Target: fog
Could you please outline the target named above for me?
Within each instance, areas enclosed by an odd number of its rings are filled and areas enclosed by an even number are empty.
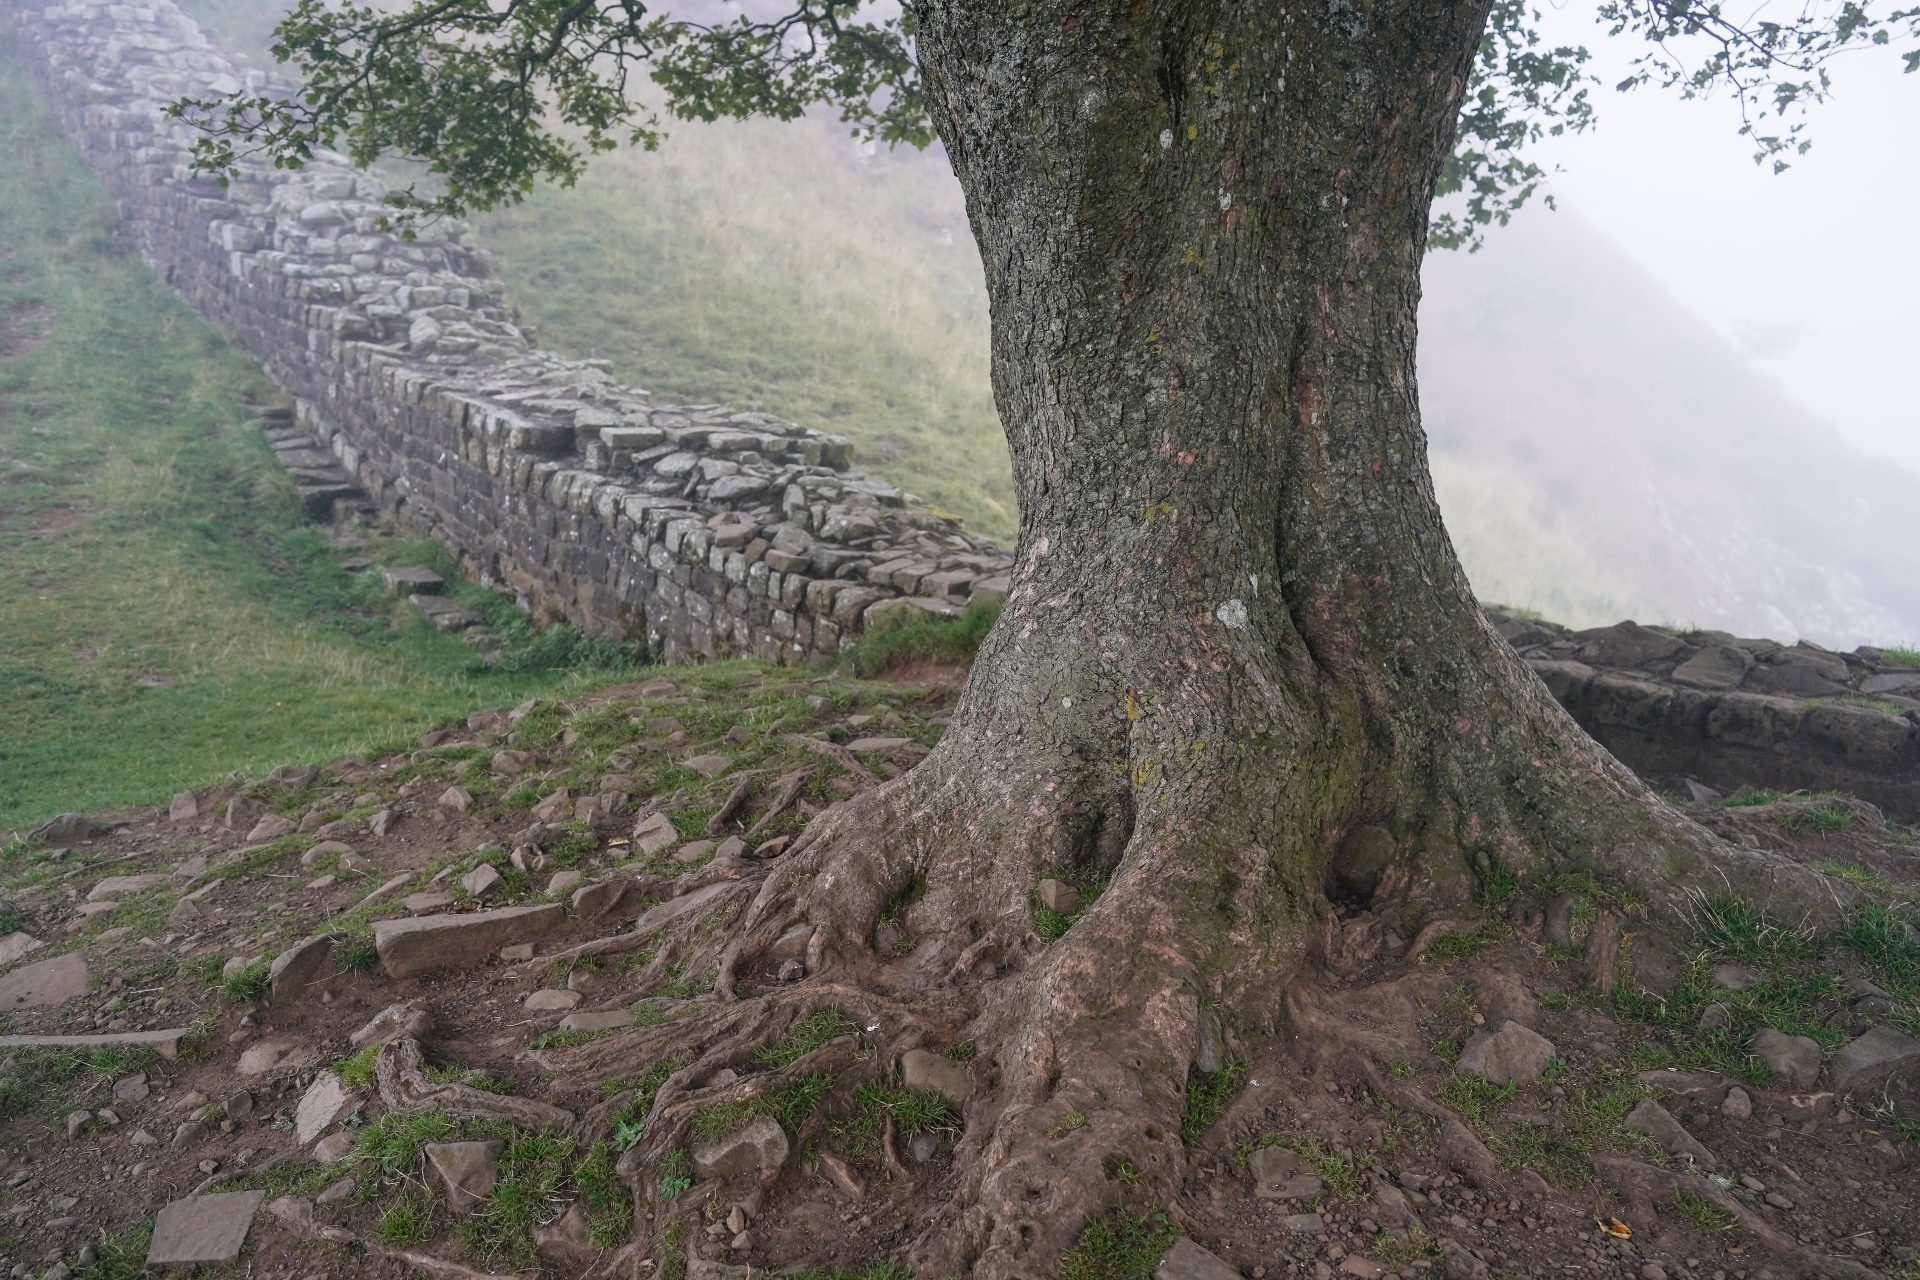
[[[1802,405],[1830,423],[1851,443],[1920,470],[1920,415],[1910,371],[1920,330],[1920,75],[1906,75],[1890,50],[1864,50],[1832,63],[1833,95],[1812,117],[1813,149],[1780,175],[1753,163],[1730,98],[1685,102],[1654,89],[1599,93],[1598,127],[1588,134],[1548,140],[1539,155],[1564,169],[1551,180],[1559,201],[1600,228]],[[1587,44],[1601,85],[1618,83],[1635,48],[1629,41],[1608,39],[1582,4],[1547,11],[1542,28],[1554,40]]]

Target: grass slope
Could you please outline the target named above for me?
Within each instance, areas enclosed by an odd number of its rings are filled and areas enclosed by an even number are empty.
[[[659,403],[725,400],[853,438],[858,465],[921,496],[981,532],[1010,543],[1015,527],[1010,468],[987,377],[989,329],[980,266],[951,178],[937,160],[911,152],[865,156],[835,128],[805,121],[681,124],[657,153],[624,150],[600,158],[575,189],[541,188],[525,205],[477,218],[476,242],[493,250],[509,297],[546,343],[572,355],[608,357],[619,375],[651,389]]]
[[[250,406],[272,392],[253,364],[195,318],[116,237],[112,202],[64,143],[17,63],[0,56],[0,833],[57,811],[149,801],[226,772],[365,751],[418,732],[432,723],[580,678],[559,671],[525,669],[578,655],[522,636],[530,660],[507,672],[476,671],[468,646],[425,630],[399,631],[369,581],[343,572],[318,531],[301,525],[291,485],[250,422]]]

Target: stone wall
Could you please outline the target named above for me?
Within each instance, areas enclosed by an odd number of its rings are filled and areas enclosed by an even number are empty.
[[[193,305],[259,359],[295,400],[299,422],[389,515],[444,542],[479,579],[511,588],[539,614],[647,639],[660,659],[747,653],[794,664],[833,656],[887,614],[956,615],[968,601],[1004,596],[1010,559],[888,487],[851,471],[846,440],[722,405],[654,406],[645,391],[616,383],[600,362],[567,360],[536,348],[516,326],[482,255],[443,225],[403,243],[375,226],[381,184],[327,155],[295,175],[251,165],[227,189],[189,172],[190,130],[165,118],[169,102],[265,84],[214,47],[171,0],[138,5],[20,0],[0,22],[89,163],[110,185],[138,251]],[[1908,820],[1920,819],[1920,672],[1865,648],[1851,655],[1703,632],[1680,637],[1631,624],[1577,633],[1488,611],[1581,723],[1631,766],[1660,783],[1849,790]]]
[[[1902,821],[1920,821],[1920,669],[1869,646],[1844,654],[1803,643],[1792,645],[1713,632],[1672,633],[1627,622],[1581,633],[1487,609],[1488,616],[1585,728],[1640,775],[1685,793],[1689,780],[1727,793],[1743,786],[1776,790],[1836,790],[1858,795]]]
[[[968,601],[1004,595],[1009,557],[854,470],[846,440],[724,405],[655,406],[645,391],[615,382],[601,362],[568,360],[536,348],[513,322],[481,253],[461,245],[458,227],[435,226],[408,243],[377,229],[381,184],[330,155],[293,174],[250,163],[226,189],[189,171],[190,128],[165,116],[170,101],[266,85],[214,46],[171,0],[136,5],[18,0],[5,29],[74,141],[117,198],[126,232],[146,260],[196,308],[259,360],[294,399],[299,421],[392,517],[447,544],[478,579],[513,589],[538,615],[644,638],[659,658],[748,654],[793,663],[834,656],[882,614],[957,615]]]

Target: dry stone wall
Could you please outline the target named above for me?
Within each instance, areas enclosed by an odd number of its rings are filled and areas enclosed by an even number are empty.
[[[299,422],[389,515],[444,542],[480,579],[511,588],[542,616],[646,638],[659,658],[750,654],[792,663],[833,656],[883,616],[958,614],[969,601],[1004,595],[1009,556],[850,467],[852,450],[845,439],[722,405],[656,406],[645,391],[615,382],[601,362],[568,360],[533,346],[502,303],[483,254],[461,244],[458,227],[437,226],[406,243],[376,226],[383,185],[331,155],[294,174],[248,163],[226,188],[189,170],[191,129],[165,115],[172,100],[267,88],[263,75],[234,63],[170,0],[139,4],[22,2],[2,21],[75,143],[117,197],[126,230],[145,259],[201,312],[255,356],[295,400]]]
[[[601,362],[568,360],[533,346],[503,305],[484,256],[442,225],[404,243],[376,226],[382,185],[330,155],[295,174],[247,164],[228,188],[190,172],[191,131],[165,114],[173,100],[268,86],[211,44],[171,0],[138,5],[16,0],[0,22],[87,160],[115,192],[127,232],[152,267],[259,360],[294,399],[298,423],[326,454],[277,436],[316,503],[363,490],[389,515],[444,542],[480,579],[512,588],[539,614],[646,639],[661,659],[747,653],[794,664],[836,655],[865,629],[902,614],[956,615],[969,601],[1004,597],[1010,558],[885,485],[853,471],[846,440],[724,405],[655,406],[645,391],[616,382]],[[1491,611],[1492,618],[1582,724],[1629,764],[1659,782],[1850,790],[1909,820],[1920,819],[1920,673],[1867,648],[1850,655],[1708,633],[1679,637],[1630,624],[1579,634]],[[324,464],[336,458],[351,485]]]
[[[1487,615],[1585,728],[1640,775],[1684,791],[1689,781],[1727,792],[1743,787],[1778,790],[1835,790],[1857,795],[1904,822],[1920,821],[1920,668],[1875,647],[1840,653],[1805,643],[1790,645],[1714,631],[1675,633],[1627,622],[1579,633],[1489,608]]]

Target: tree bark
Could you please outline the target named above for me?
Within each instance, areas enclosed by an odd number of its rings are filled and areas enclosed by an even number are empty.
[[[1487,13],[1486,2],[1084,4],[1044,0],[928,0],[917,6],[919,54],[932,111],[965,193],[993,307],[993,381],[1011,452],[1023,520],[1011,590],[939,748],[909,775],[821,816],[758,891],[719,971],[722,993],[796,920],[813,924],[807,970],[917,1012],[910,1038],[980,1045],[951,1196],[906,1259],[921,1276],[1050,1276],[1088,1219],[1116,1205],[1166,1206],[1186,1174],[1180,1122],[1189,1073],[1284,1031],[1295,984],[1394,933],[1406,939],[1497,889],[1578,873],[1648,901],[1651,919],[1677,924],[1693,888],[1802,905],[1816,898],[1810,874],[1720,845],[1658,800],[1577,728],[1482,618],[1443,527],[1429,476],[1415,383],[1415,325],[1429,204]],[[1035,932],[1034,887],[1047,876],[1074,881],[1089,903],[1055,942]],[[873,929],[886,917],[906,932],[897,954],[877,954]]]

